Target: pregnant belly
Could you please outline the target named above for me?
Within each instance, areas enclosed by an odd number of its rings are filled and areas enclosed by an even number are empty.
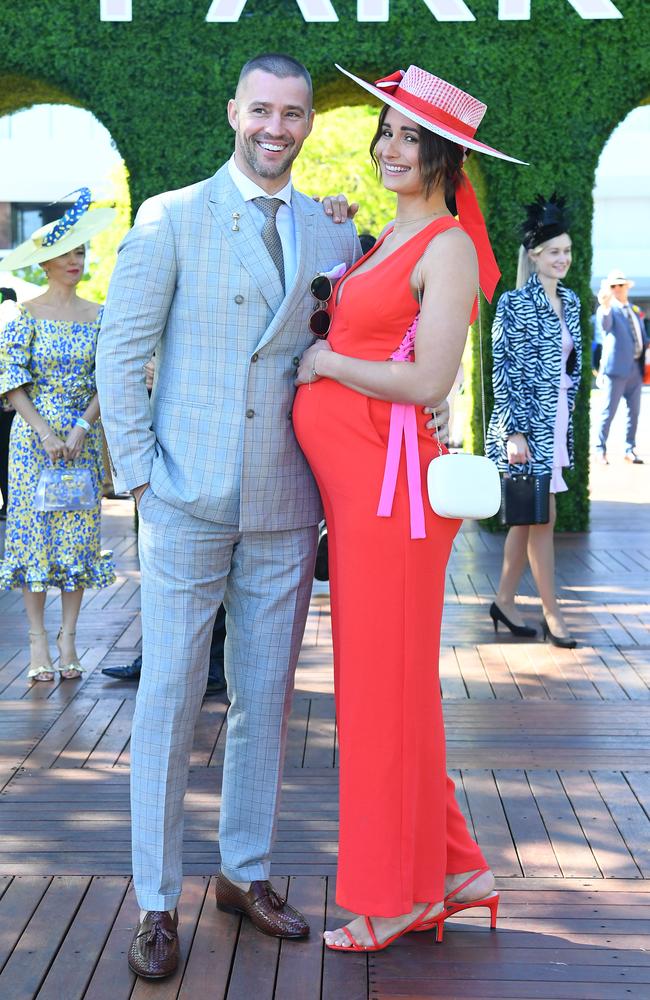
[[[293,411],[294,427],[300,445],[314,471],[322,470],[326,472],[333,465],[352,462],[355,456],[362,454],[365,461],[373,452],[379,460],[385,453],[390,408],[390,404],[373,400],[332,380],[323,379],[309,387],[303,385],[298,391]]]

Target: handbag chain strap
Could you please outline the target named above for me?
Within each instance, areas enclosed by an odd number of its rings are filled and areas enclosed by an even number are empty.
[[[485,455],[487,450],[486,431],[486,408],[484,378],[484,372],[481,313],[480,304],[480,287],[477,291],[478,312],[477,316],[478,320],[479,351],[480,371],[481,401],[483,444],[483,454]],[[440,439],[436,411],[433,407],[433,418],[435,426],[437,444],[439,457],[443,454]],[[421,313],[422,303],[422,289],[418,284],[418,299]]]

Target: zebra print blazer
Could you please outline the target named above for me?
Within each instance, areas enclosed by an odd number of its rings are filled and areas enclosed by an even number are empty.
[[[523,466],[508,466],[506,445],[507,437],[517,432],[525,434],[533,460],[533,472],[537,474],[553,471],[554,433],[562,365],[562,345],[560,320],[552,308],[537,274],[532,276],[522,288],[504,293],[499,300],[492,331],[494,407],[487,434],[487,453],[502,472],[512,468],[518,472]],[[575,293],[559,283],[557,291],[562,302],[565,320],[574,342],[574,348],[567,361],[567,373],[571,376],[572,386],[568,389],[569,423],[567,444],[571,467],[573,463],[573,429],[571,415],[581,375],[582,352],[579,299]]]

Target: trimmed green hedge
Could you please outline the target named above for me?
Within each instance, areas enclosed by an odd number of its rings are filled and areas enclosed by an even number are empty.
[[[306,24],[295,0],[248,0],[238,24],[205,23],[210,0],[133,0],[134,21],[126,23],[100,23],[99,0],[25,0],[0,8],[3,56],[0,74],[0,114],[45,101],[78,104],[89,109],[106,125],[127,163],[134,207],[154,192],[183,185],[209,175],[231,150],[231,132],[224,113],[242,62],[261,50],[289,51],[307,64],[314,77],[318,110],[365,101],[364,94],[334,70],[334,60],[370,80],[414,61],[485,100],[489,108],[480,135],[485,141],[531,162],[531,167],[516,167],[484,156],[473,170],[480,171],[484,206],[504,279],[497,293],[514,284],[520,206],[538,193],[557,189],[568,196],[573,210],[574,264],[568,280],[584,302],[585,382],[575,410],[577,466],[570,478],[571,490],[559,498],[559,528],[582,531],[588,524],[588,417],[592,192],[598,156],[611,131],[626,114],[650,96],[650,59],[645,4],[639,0],[615,0],[621,20],[583,21],[566,0],[531,0],[531,21],[497,21],[497,0],[466,0],[476,18],[475,22],[437,22],[420,0],[391,0],[389,23],[356,23],[356,0],[333,0],[340,22]],[[492,309],[484,309],[483,329],[489,373],[489,331]]]

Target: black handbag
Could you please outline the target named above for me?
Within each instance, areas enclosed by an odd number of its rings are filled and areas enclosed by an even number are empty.
[[[502,524],[510,526],[515,525],[545,524],[549,522],[549,491],[551,477],[550,473],[535,474],[531,472],[517,473],[506,472],[501,474],[501,496],[500,519]]]

